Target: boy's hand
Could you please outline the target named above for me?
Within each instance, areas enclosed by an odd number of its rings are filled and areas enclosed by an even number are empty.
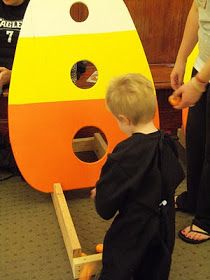
[[[93,199],[95,199],[96,195],[96,188],[92,189],[90,193],[90,197]]]

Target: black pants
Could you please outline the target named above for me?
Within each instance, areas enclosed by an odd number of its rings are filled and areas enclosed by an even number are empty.
[[[114,245],[109,247],[104,250],[102,263],[103,265],[101,273],[98,280],[168,280],[170,271],[171,261],[171,256],[173,251],[174,243],[175,221],[174,200],[170,203],[171,207],[165,207],[160,213],[161,215],[154,219],[150,220],[140,238],[141,242],[134,248],[130,248],[129,250],[119,250],[114,249]],[[154,234],[153,225],[157,229],[156,225],[158,225],[158,229]],[[122,247],[126,246],[122,243]]]
[[[193,221],[194,224],[209,232],[210,232],[210,87],[209,84],[206,91],[201,98],[194,107],[190,107],[189,110],[186,131],[186,141],[187,163],[187,192],[182,193],[179,197],[177,201],[179,205],[185,209],[186,211],[195,213],[195,217]],[[196,70],[193,70],[193,75],[196,75]]]
[[[15,175],[20,175],[20,173],[15,161],[12,150],[9,140],[9,136],[8,134],[2,135],[0,132],[0,169],[4,169],[14,174]]]
[[[116,268],[114,264],[104,265],[101,274],[97,280],[168,280],[170,271],[171,261],[171,254],[168,249],[166,245],[159,239],[159,235],[153,240],[152,240],[146,249],[145,253],[140,263],[136,265],[136,269],[132,270],[130,267],[125,264],[121,267],[117,267]],[[135,250],[133,253],[136,254]],[[119,257],[120,259],[120,254]]]

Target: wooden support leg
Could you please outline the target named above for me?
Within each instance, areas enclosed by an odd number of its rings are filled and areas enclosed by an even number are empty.
[[[94,133],[94,136],[92,137],[81,138],[75,139],[73,141],[73,150],[75,153],[78,152],[84,152],[91,151],[95,153],[98,159],[100,159],[106,154],[107,148],[107,144],[100,133]]]
[[[93,275],[99,271],[101,264],[102,254],[95,254],[81,257],[82,252],[80,243],[73,223],[63,192],[61,185],[57,182],[54,186],[54,192],[51,194],[54,206],[62,234],[69,259],[71,265],[74,278],[75,279],[79,278],[81,270],[84,266],[89,264],[93,264],[93,269],[90,271]]]
[[[81,246],[77,236],[71,216],[64,196],[63,191],[60,184],[56,183],[58,184],[54,184],[54,191],[52,194],[52,198],[57,216],[58,220],[64,240],[67,251],[70,261],[71,265],[73,265],[73,258],[76,257],[80,257],[81,255]]]

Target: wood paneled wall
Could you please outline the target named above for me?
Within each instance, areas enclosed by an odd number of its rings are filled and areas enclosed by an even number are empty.
[[[167,64],[174,63],[179,46],[181,41],[184,28],[187,16],[190,8],[192,4],[192,0],[124,0],[124,1],[126,5],[129,10],[144,47],[148,60],[150,64]]]
[[[185,24],[189,10],[192,4],[193,0],[169,0],[171,1],[163,0],[162,1],[156,0],[124,0],[129,10],[140,37],[148,60],[155,84],[159,108],[160,122],[160,128],[168,132],[173,135],[177,135],[177,129],[181,127],[182,123],[182,112],[174,109],[172,107],[168,102],[168,96],[172,94],[172,90],[170,84],[170,74],[181,42]]]

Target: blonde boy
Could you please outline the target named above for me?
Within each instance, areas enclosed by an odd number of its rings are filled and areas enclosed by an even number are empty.
[[[115,78],[110,84],[106,96],[107,105],[118,123],[121,130],[127,134],[128,138],[117,145],[108,157],[106,162],[102,169],[100,177],[96,185],[96,189],[92,191],[92,195],[95,199],[96,210],[103,219],[110,219],[115,216],[113,223],[105,235],[103,257],[103,266],[99,280],[137,280],[141,279],[158,280],[167,280],[169,275],[174,239],[174,203],[173,199],[175,189],[184,177],[183,171],[178,161],[175,146],[170,137],[161,132],[154,126],[153,121],[156,105],[156,99],[152,83],[140,74],[134,73]]]
[[[115,117],[125,133],[130,135],[135,132],[139,131],[147,133],[157,131],[157,129],[153,123],[154,113],[155,115],[156,99],[154,89],[152,83],[143,76],[139,74],[127,74],[127,75],[119,77],[112,81],[107,91],[106,98],[106,102],[108,107]],[[124,131],[125,126],[129,131]]]

